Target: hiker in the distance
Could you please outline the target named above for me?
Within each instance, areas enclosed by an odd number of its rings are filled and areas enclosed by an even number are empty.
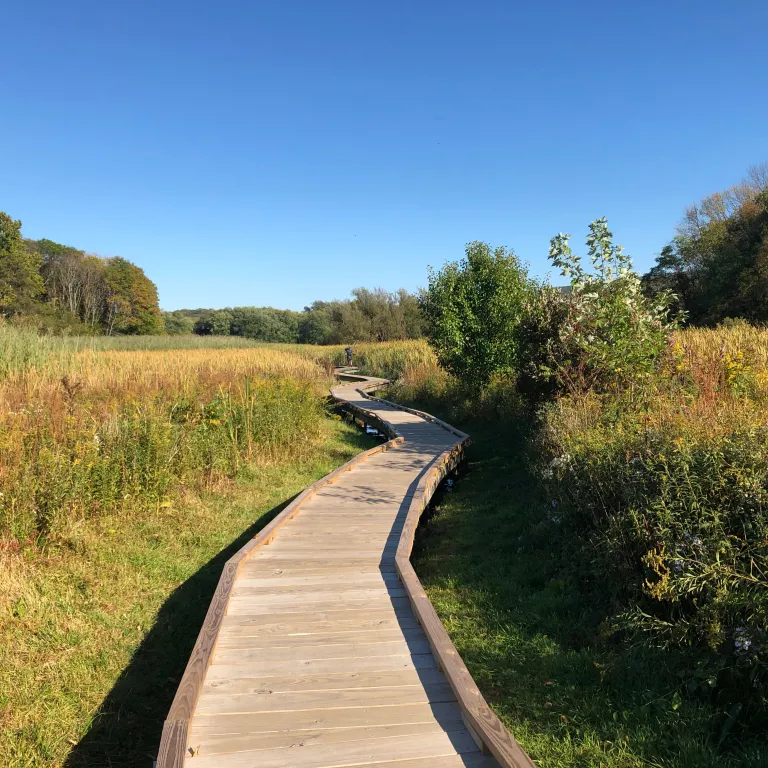
[[[346,363],[347,367],[351,366],[352,362],[352,348],[353,347],[349,346],[344,349],[346,356]]]

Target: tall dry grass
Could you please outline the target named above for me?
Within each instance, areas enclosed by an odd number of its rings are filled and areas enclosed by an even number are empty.
[[[303,454],[319,437],[322,417],[322,399],[330,382],[328,370],[316,361],[287,350],[266,348],[138,350],[134,351],[79,349],[5,326],[0,329],[0,347],[7,353],[0,388],[0,536],[10,547],[51,541],[58,533],[87,516],[115,510],[136,511],[146,506],[169,504],[174,493],[186,485],[208,485],[235,475],[249,463],[274,462]]]
[[[357,367],[361,373],[383,377],[394,381],[403,378],[407,378],[421,370],[436,372],[440,370],[433,350],[424,339],[353,344],[353,366]],[[346,365],[345,351],[346,345],[332,345],[326,346],[312,345],[270,344],[270,348],[292,351],[306,358],[317,361],[327,367]]]

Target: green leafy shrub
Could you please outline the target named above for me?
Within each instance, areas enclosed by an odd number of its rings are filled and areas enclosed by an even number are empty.
[[[426,334],[442,367],[474,389],[482,389],[496,376],[514,376],[518,360],[515,330],[523,314],[526,297],[531,287],[525,268],[515,254],[502,247],[493,249],[483,242],[474,242],[467,245],[464,259],[459,262],[449,262],[439,272],[429,271],[428,289],[422,293],[420,304],[426,327]]]
[[[538,400],[558,393],[599,392],[636,388],[650,377],[666,345],[669,335],[677,326],[677,318],[667,318],[671,295],[662,292],[649,299],[642,293],[640,277],[633,271],[631,259],[620,246],[614,245],[605,218],[590,223],[587,242],[591,271],[587,271],[569,245],[570,235],[560,234],[552,239],[549,254],[553,263],[570,282],[567,290],[556,290],[547,285],[539,287],[527,301],[524,314],[516,330],[521,390]]]

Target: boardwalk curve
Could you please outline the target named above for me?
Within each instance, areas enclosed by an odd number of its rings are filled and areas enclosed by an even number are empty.
[[[157,768],[432,768],[521,768],[533,765],[483,699],[433,609],[409,561],[418,520],[440,481],[458,462],[468,436],[431,416],[372,397],[368,392],[382,385],[385,380],[341,374],[344,380],[332,389],[333,396],[359,419],[390,436],[389,442],[363,453],[308,488],[227,563],[163,729]]]

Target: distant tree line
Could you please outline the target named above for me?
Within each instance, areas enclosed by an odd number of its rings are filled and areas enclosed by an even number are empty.
[[[85,334],[155,334],[163,332],[163,320],[159,307],[156,286],[139,267],[120,257],[103,258],[47,239],[33,240],[24,238],[21,233],[21,222],[0,211],[0,316],[35,324],[45,331]]]
[[[301,312],[264,307],[238,307],[214,310],[210,309],[179,310],[164,313],[165,327],[168,333],[193,333],[201,335],[226,335],[241,336],[267,342],[283,342],[313,344],[333,344],[363,341],[385,341],[416,338],[422,336],[422,317],[417,296],[403,289],[393,293],[379,289],[371,290],[359,288],[352,291],[352,299],[314,302]]]
[[[689,324],[711,326],[730,318],[743,318],[755,324],[768,324],[768,163],[750,167],[746,180],[723,191],[706,197],[698,204],[688,208],[673,241],[663,248],[654,266],[643,278],[644,290],[650,297],[671,290],[677,297],[675,309],[684,310]]]
[[[156,286],[139,267],[120,257],[103,258],[47,239],[29,240],[21,235],[21,222],[0,211],[0,317],[18,318],[54,333],[97,334],[187,334],[240,336],[266,342],[329,344],[407,339],[423,337],[431,303],[403,289],[394,292],[356,288],[349,300],[315,301],[300,312],[264,307],[241,307],[160,312]],[[653,268],[642,278],[643,291],[650,299],[671,292],[676,296],[672,309],[693,325],[714,325],[728,318],[743,318],[758,325],[768,323],[768,163],[751,167],[745,180],[720,193],[713,194],[687,210],[673,241],[663,248]],[[501,324],[508,322],[493,296],[485,296],[475,310],[482,315],[496,316]],[[449,288],[455,301],[460,294],[460,281]],[[504,263],[505,254],[496,254],[489,263]],[[461,347],[463,337],[455,336],[450,342]]]

